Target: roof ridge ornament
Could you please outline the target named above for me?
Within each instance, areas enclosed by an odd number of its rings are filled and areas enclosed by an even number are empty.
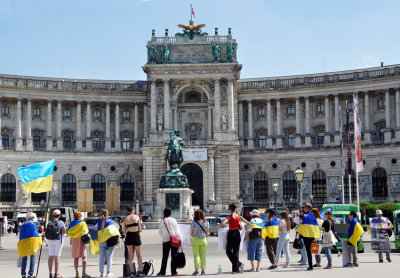
[[[205,24],[194,25],[194,22],[191,18],[191,20],[189,20],[189,25],[187,26],[183,24],[178,24],[177,26],[183,29],[183,33],[176,33],[175,36],[188,36],[191,41],[196,35],[201,36],[206,36],[209,34],[205,32],[200,31],[202,30],[200,29],[206,26]]]

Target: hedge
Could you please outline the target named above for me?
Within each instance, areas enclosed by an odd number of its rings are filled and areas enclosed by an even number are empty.
[[[361,214],[365,209],[367,218],[367,223],[369,223],[369,219],[375,217],[376,215],[376,210],[380,209],[383,213],[383,216],[389,218],[389,219],[393,224],[393,213],[397,208],[397,203],[392,202],[388,202],[379,204],[376,205],[369,202],[364,201],[360,201],[360,210]],[[356,202],[353,203],[356,204]]]

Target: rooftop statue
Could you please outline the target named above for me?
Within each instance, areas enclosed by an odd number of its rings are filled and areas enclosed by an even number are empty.
[[[227,55],[227,60],[230,62],[234,61],[233,60],[235,47],[234,43],[231,42],[226,45]]]
[[[214,61],[219,61],[221,53],[221,47],[217,44],[216,43],[212,45],[212,50],[214,58]]]
[[[201,28],[205,27],[206,25],[204,24],[194,25],[194,21],[192,19],[190,20],[189,21],[189,25],[187,26],[183,24],[178,24],[177,26],[183,29],[183,35],[182,33],[178,33],[174,36],[188,36],[191,40],[193,39],[195,35],[203,36],[208,35],[207,33],[203,32],[201,32]]]
[[[152,44],[148,46],[148,50],[149,60],[152,61],[156,61],[156,59],[158,52],[157,46],[153,44]]]

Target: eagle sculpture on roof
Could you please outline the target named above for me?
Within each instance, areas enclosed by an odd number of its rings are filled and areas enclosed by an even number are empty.
[[[194,22],[193,20],[189,20],[189,26],[187,26],[183,24],[178,24],[177,26],[183,29],[183,32],[186,34],[197,34],[201,33],[201,28],[202,28],[206,26],[205,24],[201,24],[194,26]]]

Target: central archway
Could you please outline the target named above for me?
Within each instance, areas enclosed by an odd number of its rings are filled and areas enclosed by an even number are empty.
[[[187,176],[189,184],[190,189],[194,190],[194,192],[192,196],[192,205],[196,205],[200,206],[201,209],[203,209],[203,172],[201,168],[201,167],[196,164],[192,163],[186,163],[188,164],[184,164],[181,168],[181,172],[185,175]]]

